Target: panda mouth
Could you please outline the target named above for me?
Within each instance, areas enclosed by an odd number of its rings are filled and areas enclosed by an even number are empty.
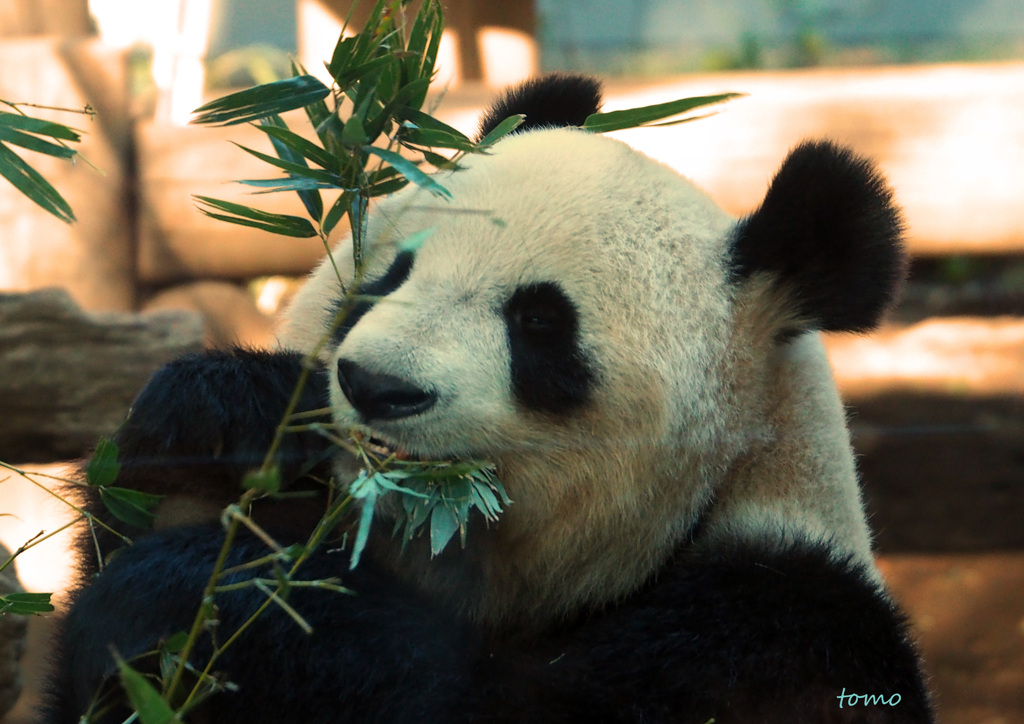
[[[356,430],[351,430],[350,436],[356,443],[358,447],[383,460],[390,458],[403,461],[424,461],[424,459],[396,445],[391,444],[374,435]]]

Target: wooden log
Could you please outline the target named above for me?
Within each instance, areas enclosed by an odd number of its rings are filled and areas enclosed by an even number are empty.
[[[671,128],[637,129],[615,135],[690,177],[733,214],[747,214],[760,204],[769,180],[790,148],[806,139],[833,139],[875,160],[890,179],[908,220],[910,249],[915,255],[1024,252],[1024,206],[1019,202],[1024,179],[1024,62],[825,69],[731,73],[685,77],[640,86],[610,83],[607,110],[730,91],[748,93],[748,97],[725,104],[714,117]]]
[[[178,355],[201,349],[203,327],[201,318],[195,313],[168,310],[145,315],[117,313],[84,314],[63,289],[47,289],[29,293],[0,294],[0,459],[11,462],[62,460],[86,455],[100,436],[112,434],[121,422],[137,392],[157,368]]]

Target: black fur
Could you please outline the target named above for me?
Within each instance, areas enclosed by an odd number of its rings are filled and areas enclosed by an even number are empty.
[[[189,721],[258,724],[287,721],[318,722],[628,722],[702,724],[707,721],[768,724],[863,722],[914,724],[932,722],[930,703],[902,617],[853,564],[831,560],[826,548],[799,543],[775,552],[759,546],[737,544],[719,551],[681,553],[642,591],[606,610],[586,615],[539,638],[505,640],[472,627],[365,560],[355,572],[348,572],[348,553],[321,549],[301,569],[306,580],[340,577],[355,595],[310,588],[293,588],[288,601],[315,630],[305,635],[288,615],[274,605],[219,659],[215,669],[238,689],[215,695],[190,715]],[[188,627],[219,548],[222,532],[214,527],[175,529],[154,533],[123,552],[78,600],[62,625],[63,645],[46,724],[73,724],[113,666],[109,646],[130,657],[154,648],[161,638]],[[223,642],[266,598],[251,586],[216,596],[219,625],[210,630]],[[243,536],[232,549],[226,565],[235,566],[267,554],[265,544]],[[839,703],[842,692],[880,696],[896,705]],[[209,631],[195,654],[197,664],[210,654]],[[128,710],[119,708],[95,724],[122,721]],[[235,583],[249,576],[273,577],[269,568],[232,576]]]
[[[479,141],[504,120],[512,115],[525,114],[526,118],[515,132],[522,132],[539,128],[581,126],[589,115],[598,112],[603,100],[600,81],[588,76],[559,73],[554,73],[528,80],[509,89],[490,106],[481,119],[478,135]]]
[[[592,366],[580,347],[578,313],[574,305],[559,285],[551,281],[518,287],[503,308],[510,352],[511,381],[516,399],[529,409],[552,414],[563,415],[575,411],[588,401],[594,382]]]
[[[385,274],[378,279],[363,283],[359,288],[358,292],[359,296],[381,298],[397,290],[409,278],[415,259],[414,253],[410,251],[404,251],[397,254]],[[365,313],[369,311],[376,302],[370,299],[364,299],[355,302],[345,314],[344,318],[331,337],[335,344],[340,344]],[[344,298],[336,300],[332,309],[332,313],[338,313],[347,302]]]
[[[805,143],[792,151],[776,175],[760,208],[741,222],[736,233],[733,255],[734,275],[740,280],[759,270],[774,273],[779,284],[795,295],[799,315],[814,328],[835,331],[865,331],[873,328],[894,299],[906,268],[902,245],[903,224],[888,184],[869,162],[832,143]]]
[[[186,355],[158,370],[137,397],[128,416],[113,439],[119,450],[120,469],[115,485],[158,495],[175,494],[195,495],[222,507],[240,498],[243,475],[261,465],[299,379],[304,355],[288,352],[276,353],[239,349]],[[285,434],[276,458],[284,484],[293,487],[320,487],[309,476],[325,479],[330,475],[329,446],[324,438],[310,431]],[[313,370],[304,387],[295,412],[323,409],[329,405],[326,375],[322,369]],[[132,538],[142,532],[112,518],[101,503],[96,489],[76,486],[74,492],[101,519]],[[84,536],[79,546],[85,572],[93,571],[97,547],[90,536]],[[96,525],[97,545],[104,556],[121,545],[121,539]],[[284,515],[289,505],[275,502],[275,519]],[[326,411],[321,421],[330,419]]]

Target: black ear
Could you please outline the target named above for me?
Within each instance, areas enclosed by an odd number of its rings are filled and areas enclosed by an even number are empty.
[[[602,102],[600,82],[593,77],[571,74],[553,73],[541,77],[528,80],[505,91],[489,108],[481,119],[478,136],[480,140],[501,122],[512,115],[525,114],[526,119],[516,132],[520,132],[543,127],[581,126],[588,116],[598,111]]]
[[[896,295],[905,272],[905,259],[902,246],[903,223],[888,183],[870,162],[831,142],[804,143],[790,153],[773,180],[760,208],[739,223],[734,244],[733,266],[736,276],[743,279],[760,270],[775,274],[778,285],[787,289],[799,306],[796,312],[814,328],[835,331],[865,331],[875,326]]]

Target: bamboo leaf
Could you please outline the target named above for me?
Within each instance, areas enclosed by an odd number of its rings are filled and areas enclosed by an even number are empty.
[[[307,117],[311,125],[314,129],[318,129],[323,122],[332,115],[324,99],[308,103],[303,107]],[[291,63],[293,77],[308,75],[306,69],[297,61],[293,59]],[[325,139],[318,131],[318,135],[322,143],[326,143]]]
[[[471,147],[473,143],[467,136],[457,129],[441,121],[426,113],[411,107],[404,107],[396,110],[396,117],[409,122],[408,129],[419,129],[438,132],[450,137]]]
[[[686,98],[659,104],[624,110],[593,114],[587,117],[583,125],[583,129],[597,133],[601,133],[637,127],[684,113],[692,109],[726,101],[745,95],[737,93],[727,93],[717,95]]]
[[[346,191],[337,199],[328,212],[322,223],[323,233],[329,236],[343,216],[344,216],[351,201],[352,196],[350,192]]]
[[[385,161],[398,170],[405,178],[438,197],[450,199],[452,195],[447,189],[417,167],[414,163],[391,151],[375,147],[366,147],[367,152],[377,156]]]
[[[252,193],[265,193],[283,191],[296,191],[330,189],[337,188],[333,185],[328,185],[314,179],[289,176],[284,178],[264,179],[245,179],[234,181],[237,183],[265,190]]]
[[[233,223],[296,238],[305,238],[316,236],[317,232],[309,221],[302,217],[267,212],[239,204],[198,195],[192,197],[198,202],[224,213],[218,213],[199,207],[200,211],[208,216]]]
[[[18,592],[0,596],[0,614],[25,615],[36,615],[55,611],[54,606],[50,603],[51,593],[28,593]]]
[[[295,176],[304,177],[317,180],[331,187],[339,188],[343,185],[340,177],[336,174],[311,168],[303,163],[297,163],[277,158],[233,142],[240,149],[271,165],[281,169]]]
[[[433,506],[430,522],[430,533],[431,555],[436,556],[441,552],[459,528],[459,522],[453,511],[443,504]]]
[[[119,472],[120,466],[118,459],[118,447],[113,441],[107,438],[101,438],[97,445],[96,449],[86,468],[86,482],[92,486],[108,486],[114,483]]]
[[[193,112],[197,114],[192,122],[198,124],[229,125],[252,121],[272,115],[279,114],[321,101],[330,94],[330,89],[314,76],[303,75],[269,83],[228,95],[199,107]]]
[[[167,724],[180,721],[179,717],[145,676],[131,667],[121,656],[115,653],[115,660],[118,667],[121,683],[142,724]]]
[[[257,127],[267,133],[279,158],[308,168],[306,161],[306,154],[313,154],[321,164],[327,163],[329,169],[337,173],[339,169],[335,159],[313,143],[290,131],[280,116],[274,115],[262,121]],[[307,212],[318,223],[323,216],[323,202],[315,186],[295,189]]]
[[[4,144],[0,142],[0,174],[19,191],[39,206],[66,223],[76,221],[70,206],[51,184],[15,153]]]
[[[478,147],[489,147],[505,136],[512,132],[524,122],[526,118],[525,114],[517,114],[507,118],[502,121],[479,141]]]
[[[367,541],[373,517],[377,496],[376,488],[369,488],[362,497],[362,508],[360,519],[354,544],[350,564],[350,569],[356,568],[358,564]]]
[[[282,159],[296,163],[303,163],[308,160],[331,172],[338,173],[340,168],[337,158],[321,147],[289,129],[279,116],[269,116],[255,126],[269,137],[278,154]]]
[[[76,142],[81,140],[80,131],[61,124],[28,116],[18,113],[0,112],[0,126],[25,131],[37,135],[42,135],[61,140]]]
[[[477,150],[476,146],[468,139],[464,137],[460,138],[439,130],[419,128],[412,126],[406,126],[401,133],[400,141],[403,145],[428,148],[446,148],[469,152],[473,152]]]
[[[345,122],[341,138],[342,142],[348,145],[355,146],[364,144],[369,140],[368,136],[358,115],[354,115]]]
[[[117,519],[136,527],[146,529],[151,528],[155,518],[154,510],[164,496],[153,495],[130,489],[103,485],[100,489],[100,497],[105,506]]]
[[[0,140],[32,151],[59,158],[72,158],[77,154],[77,150],[50,142],[24,132],[11,128],[0,126]]]
[[[246,473],[243,479],[242,486],[245,489],[256,489],[262,492],[271,493],[277,493],[281,488],[281,479],[280,470],[277,465],[273,465],[265,470],[261,469],[252,471]]]

